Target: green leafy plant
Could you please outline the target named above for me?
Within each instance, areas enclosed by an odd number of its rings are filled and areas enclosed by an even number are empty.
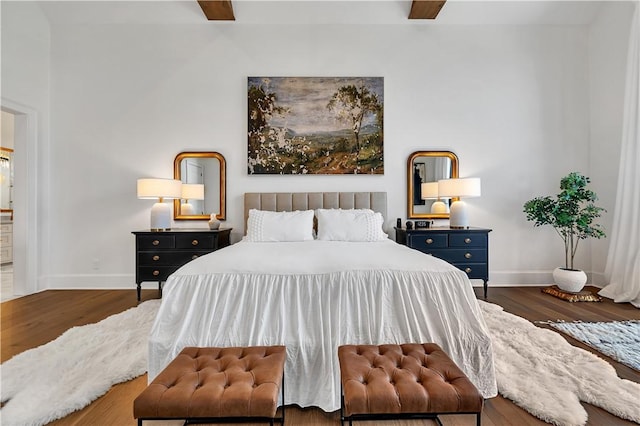
[[[601,226],[593,223],[606,210],[593,204],[597,199],[597,195],[591,190],[587,189],[587,184],[591,182],[589,178],[577,172],[573,172],[561,179],[560,186],[561,192],[554,198],[549,196],[532,198],[523,205],[527,220],[534,222],[534,226],[551,225],[563,240],[565,248],[565,269],[574,270],[574,258],[579,241],[590,237],[599,239],[606,236]]]

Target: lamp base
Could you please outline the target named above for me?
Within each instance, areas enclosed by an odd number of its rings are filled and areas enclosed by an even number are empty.
[[[160,202],[156,202],[153,206],[151,210],[150,223],[150,229],[155,232],[167,230],[171,230],[171,210],[168,204]]]
[[[442,201],[438,200],[433,202],[431,206],[431,210],[430,210],[432,214],[445,214],[448,212],[446,204]]]
[[[459,200],[452,203],[450,210],[450,228],[457,229],[464,229],[469,227],[469,223],[466,205],[464,201]]]
[[[195,214],[193,205],[188,202],[184,202],[186,203],[181,204],[180,213],[182,215],[193,215]]]

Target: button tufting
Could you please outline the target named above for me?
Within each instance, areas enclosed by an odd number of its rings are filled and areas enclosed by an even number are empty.
[[[419,344],[409,344],[407,345],[380,345],[379,350],[380,356],[375,355],[376,347],[371,346],[364,349],[364,356],[357,358],[348,350],[339,351],[340,368],[343,376],[361,383],[365,387],[349,386],[343,388],[344,405],[356,413],[372,414],[370,410],[378,412],[380,406],[399,407],[402,411],[421,413],[433,410],[445,412],[470,412],[479,413],[482,409],[482,397],[471,387],[464,394],[467,399],[462,403],[463,398],[454,396],[452,390],[459,395],[459,388],[453,384],[452,380],[459,380],[453,373],[445,376],[443,372],[456,365],[435,345],[437,349],[425,348]],[[428,357],[424,354],[424,350],[432,350],[433,356]],[[413,380],[417,385],[410,385]],[[431,368],[426,364],[431,364]]]

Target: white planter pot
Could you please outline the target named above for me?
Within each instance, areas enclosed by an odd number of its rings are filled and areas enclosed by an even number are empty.
[[[580,292],[586,283],[587,280],[587,276],[585,272],[581,270],[573,270],[562,268],[556,268],[553,272],[553,278],[556,285],[563,291],[574,293]]]

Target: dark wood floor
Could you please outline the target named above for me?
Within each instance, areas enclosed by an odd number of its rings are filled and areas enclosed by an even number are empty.
[[[109,291],[95,290],[61,290],[47,291],[2,303],[0,307],[1,342],[1,358],[2,362],[23,351],[51,341],[71,327],[96,322],[108,316],[125,310],[137,304],[134,290]],[[598,303],[569,303],[543,293],[536,287],[513,287],[509,288],[490,288],[487,301],[501,305],[505,310],[533,321],[562,319],[567,320],[599,321],[633,319],[640,319],[640,311],[629,304],[616,304],[608,300]],[[113,425],[124,426],[137,424],[132,416],[132,401],[146,387],[146,375],[114,387],[108,393],[87,407],[53,423],[55,425]],[[500,396],[486,401],[482,419],[483,426],[516,425],[546,425],[509,401]],[[304,409],[292,407],[287,410],[287,425],[305,425],[314,426],[339,424],[338,412],[327,413],[315,408]],[[584,404],[589,416],[588,425],[630,425],[634,423],[622,420],[596,407]],[[640,383],[640,373],[599,354],[616,368],[619,376]],[[475,424],[474,416],[442,416],[443,423],[448,426],[467,425]],[[410,421],[367,422],[362,425],[382,424],[391,426],[408,425],[431,425],[436,423],[426,421]],[[143,301],[158,297],[156,290],[143,290]],[[177,425],[181,422],[145,422],[145,425]],[[589,350],[586,346],[568,337],[571,343]],[[477,288],[476,293],[480,296],[482,291]]]

